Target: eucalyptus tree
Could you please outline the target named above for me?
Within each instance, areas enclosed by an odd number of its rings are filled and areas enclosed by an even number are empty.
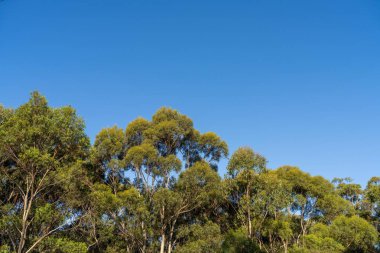
[[[370,221],[377,230],[379,235],[377,244],[377,248],[380,249],[380,177],[372,177],[368,182],[366,188],[364,192],[364,199],[362,203],[361,213],[364,218]]]
[[[187,168],[198,161],[205,161],[215,168],[218,161],[228,155],[228,151],[227,144],[218,136],[215,133],[209,132],[202,134],[194,128],[193,123],[191,119],[175,110],[168,108],[160,108],[153,116],[151,121],[142,118],[138,118],[130,123],[125,130],[115,127],[103,129],[96,137],[93,153],[94,161],[100,167],[105,182],[113,184],[116,192],[116,185],[128,185],[132,184],[145,193],[153,193],[155,188],[162,187],[169,188],[170,183],[183,167]]]
[[[13,110],[7,110],[1,109],[0,124],[0,167],[2,178],[2,186],[6,191],[6,198],[2,197],[2,212],[1,216],[2,222],[1,243],[9,244],[11,250],[20,253],[28,253],[34,251],[44,240],[69,226],[70,220],[74,219],[74,215],[63,200],[68,189],[64,187],[69,174],[73,172],[71,168],[87,157],[89,149],[89,140],[84,132],[84,123],[76,114],[74,109],[70,107],[53,108],[49,107],[45,98],[35,91],[28,102]]]
[[[159,189],[154,196],[154,204],[156,215],[159,219],[157,224],[161,235],[161,241],[160,252],[162,253],[166,252],[171,253],[177,243],[177,239],[175,233],[178,228],[178,224],[180,219],[205,206],[210,206],[212,202],[217,201],[223,198],[222,193],[223,195],[221,180],[217,173],[205,162],[197,162],[181,174],[173,189],[171,190],[164,188]],[[182,225],[186,224],[188,226],[194,223],[195,219],[190,219],[188,224],[184,223]]]
[[[370,223],[363,219],[357,216],[353,216],[349,217],[343,215],[336,218],[332,223],[330,227],[330,235],[337,241],[342,244],[345,248],[345,252],[354,252],[358,253],[371,252],[375,252],[375,245],[378,240],[378,234],[376,230]]]
[[[291,188],[292,199],[292,203],[289,209],[292,213],[297,215],[299,222],[301,231],[298,235],[297,240],[302,236],[306,235],[308,229],[312,223],[313,219],[319,214],[319,210],[317,208],[317,204],[320,198],[321,198],[328,193],[333,192],[333,186],[326,180],[321,177],[314,177],[302,171],[298,167],[285,166],[277,169],[276,171],[277,175],[288,183]]]
[[[122,161],[126,151],[126,138],[123,130],[115,126],[110,128],[105,128],[100,131],[97,136],[92,150],[92,156],[93,162],[101,168],[101,169],[96,172],[102,175],[101,176],[106,184],[107,184],[111,187],[114,194],[116,194],[120,188],[125,182],[126,178],[124,177],[125,167]]]
[[[120,238],[127,238],[122,236],[128,234],[128,245],[136,245],[140,252],[155,251],[155,241],[160,241],[161,248],[169,252],[173,251],[176,225],[180,216],[193,210],[202,203],[193,202],[199,198],[185,198],[184,191],[178,191],[182,176],[181,172],[185,167],[184,175],[198,167],[202,164],[203,170],[207,171],[211,167],[215,169],[219,160],[228,155],[228,149],[226,143],[217,135],[210,132],[202,134],[194,128],[193,123],[191,119],[175,110],[168,108],[161,108],[155,113],[150,121],[142,118],[138,118],[129,124],[125,131],[117,127],[107,128],[100,131],[96,138],[91,157],[94,171],[102,176],[94,180],[94,185],[105,185],[109,187],[101,186],[102,189],[111,189],[116,201],[121,193],[134,188],[138,193],[135,197],[139,204],[146,212],[133,212],[122,204],[118,205],[111,205],[112,211],[98,213],[95,220],[100,221],[106,217],[108,221],[112,221],[114,234]],[[109,190],[103,190],[101,194],[96,195],[111,199]],[[132,232],[133,228],[124,222],[129,219],[136,229]],[[100,193],[98,187],[92,187],[92,191]],[[186,201],[193,200],[191,207]],[[100,228],[105,224],[100,223],[96,225]],[[95,210],[96,205],[92,205],[91,210]],[[128,252],[134,252],[134,247],[131,248]],[[177,210],[178,206],[185,209]],[[167,220],[170,212],[172,216]],[[97,240],[92,241],[98,245]],[[135,236],[130,236],[131,232]]]
[[[217,172],[219,161],[228,156],[228,145],[215,133],[198,131],[190,118],[171,108],[161,108],[149,120],[140,117],[129,123],[125,129],[115,126],[102,129],[96,137],[92,147],[84,131],[84,123],[72,107],[51,108],[43,96],[35,92],[27,103],[15,109],[0,107],[0,253],[24,253],[41,252],[64,253],[157,253],[233,252],[304,253],[376,252],[380,246],[379,236],[380,226],[380,177],[372,177],[364,190],[348,178],[336,178],[331,182],[320,176],[313,176],[296,167],[285,166],[272,170],[268,169],[266,158],[247,147],[240,148],[230,157],[225,178],[221,179]]]
[[[286,211],[291,203],[291,190],[288,184],[284,180],[280,179],[274,171],[269,171],[259,175],[254,186],[254,192],[251,203],[252,222],[255,232],[255,238],[261,248],[268,252],[278,252],[282,250],[286,253],[291,242],[293,234],[291,227],[291,221],[287,215]]]
[[[247,228],[249,238],[252,238],[253,234],[251,209],[253,184],[257,178],[257,175],[265,171],[267,161],[262,155],[255,153],[250,147],[242,147],[234,152],[230,159],[227,167],[229,184],[231,191],[231,196],[232,204],[237,210],[237,212],[243,215],[244,219],[242,219],[243,223]]]
[[[347,177],[349,178],[334,178],[332,181],[333,185],[334,184],[338,194],[343,198],[351,202],[353,206],[357,209],[360,209],[359,205],[361,201],[363,193],[364,193],[360,184],[354,184],[352,178]]]
[[[292,253],[310,253],[314,252],[329,253],[342,253],[345,251],[345,247],[335,239],[331,233],[331,227],[325,224],[321,223],[315,223],[310,229],[309,233],[304,238],[305,242],[303,246],[298,245],[294,245],[291,250]]]
[[[180,245],[176,247],[174,253],[220,253],[222,249],[223,236],[222,236],[220,228],[218,225],[210,221],[203,224],[199,224],[197,223],[184,226],[178,231],[177,239],[182,241]]]
[[[372,177],[368,182],[365,191],[365,198],[370,204],[370,209],[372,214],[375,219],[379,219],[377,220],[380,221],[380,177]]]

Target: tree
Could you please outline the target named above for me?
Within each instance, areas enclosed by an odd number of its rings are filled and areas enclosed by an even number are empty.
[[[255,153],[251,148],[247,147],[242,147],[237,150],[234,153],[231,157],[227,167],[228,173],[231,178],[235,178],[239,173],[246,171],[252,171],[258,174],[264,171],[265,171],[267,162],[266,158],[265,158],[259,154]]]
[[[84,132],[84,123],[76,114],[74,109],[70,107],[53,108],[49,107],[45,98],[35,91],[27,103],[12,111],[2,109],[0,129],[0,167],[2,175],[3,187],[7,188],[8,198],[3,200],[6,209],[5,218],[8,229],[3,235],[10,244],[11,249],[19,253],[26,252],[31,252],[46,238],[69,225],[69,221],[73,218],[72,213],[66,207],[64,202],[62,202],[65,191],[58,175],[67,171],[80,160],[86,159],[89,148],[89,140]],[[18,233],[14,233],[15,229]]]
[[[251,209],[250,204],[252,191],[252,187],[255,177],[261,172],[265,171],[267,162],[265,158],[259,154],[256,154],[252,149],[247,147],[243,147],[238,149],[232,156],[228,164],[227,168],[230,179],[231,194],[234,204],[238,210],[243,211],[248,232],[249,238],[252,238],[253,234],[252,225]]]
[[[344,216],[340,216],[333,221],[330,229],[330,233],[334,239],[340,243],[346,248],[346,252],[373,252],[376,241],[377,243],[378,235],[376,229],[369,223],[363,219],[357,216],[348,217]]]
[[[306,243],[303,240],[313,222],[329,215],[324,208],[326,206],[324,201],[328,201],[327,196],[331,197],[331,194],[334,194],[334,189],[332,184],[321,176],[313,176],[300,170],[298,167],[284,166],[279,168],[275,172],[279,178],[283,180],[287,183],[291,190],[292,202],[288,209],[288,212],[292,217],[299,225],[299,231],[296,239],[297,245],[302,237],[302,244]]]
[[[219,253],[221,249],[222,237],[220,229],[218,225],[209,221],[204,224],[195,224],[184,226],[178,230],[177,240],[181,240],[183,242],[173,251],[176,253]]]
[[[85,243],[81,242],[76,242],[65,238],[55,237],[50,237],[41,243],[38,247],[38,252],[45,253],[86,253],[87,251],[87,247]]]
[[[264,252],[259,249],[259,248],[255,243],[255,242],[250,239],[245,231],[238,229],[240,230],[231,230],[226,234],[225,239],[222,245],[222,252],[225,253],[259,253]]]
[[[228,155],[228,147],[226,143],[218,136],[215,133],[211,132],[207,132],[207,133],[200,135],[198,140],[199,144],[199,150],[201,154],[203,154],[201,158],[209,163],[212,168],[217,169],[217,163],[221,158],[229,156]]]
[[[123,130],[115,126],[114,127],[102,129],[96,137],[95,143],[92,151],[95,164],[97,164],[102,168],[101,173],[103,174],[104,182],[110,185],[113,191],[115,195],[119,189],[124,182],[125,178],[124,176],[125,168],[124,164],[122,160],[125,155],[126,149],[126,138]]]
[[[367,212],[364,216],[371,220],[378,229],[380,232],[380,177],[372,177],[367,184],[367,186],[365,192],[365,197],[363,203],[362,202],[364,212]]]
[[[273,252],[277,252],[282,249],[287,252],[293,233],[291,226],[289,217],[286,214],[286,209],[291,205],[291,193],[289,185],[284,181],[280,179],[274,171],[267,171],[269,172],[259,174],[253,188],[251,199],[249,203],[252,216],[252,222],[255,232],[255,238],[261,248],[266,248],[267,251]]]
[[[331,181],[335,186],[337,191],[340,196],[348,201],[350,201],[355,208],[359,208],[358,205],[362,197],[363,191],[361,187],[361,185],[352,183],[353,180],[350,178],[335,178]]]
[[[123,129],[116,126],[101,129],[92,146],[84,132],[84,123],[72,107],[51,108],[43,96],[34,92],[28,102],[15,109],[11,109],[0,106],[0,253],[32,253],[36,252],[71,253],[157,253],[234,252],[297,253],[312,253],[375,252],[379,250],[380,210],[380,177],[372,177],[364,190],[349,178],[336,178],[331,182],[320,176],[314,176],[296,167],[286,165],[274,170],[267,168],[266,158],[247,147],[240,148],[230,157],[225,178],[221,179],[217,171],[219,161],[228,156],[228,145],[214,132],[198,132],[190,118],[171,108],[161,108],[150,119],[136,118]]]
[[[156,192],[154,199],[154,205],[158,218],[158,225],[161,237],[161,243],[160,252],[163,253],[166,247],[168,253],[172,252],[172,250],[176,243],[175,235],[174,233],[178,227],[178,222],[180,218],[202,208],[221,198],[223,192],[220,178],[216,172],[205,162],[197,162],[191,167],[179,175],[179,178],[172,191],[168,189],[163,188]]]
[[[90,200],[95,192],[100,199],[105,198],[121,204],[107,205],[112,211],[100,208],[96,200],[83,206],[85,221],[81,224],[88,230],[99,231],[88,234],[87,238],[93,238],[88,242],[94,248],[100,249],[105,247],[98,236],[101,231],[109,231],[104,233],[113,235],[128,242],[127,252],[132,252],[137,249],[141,252],[154,251],[158,248],[155,241],[160,241],[161,247],[169,252],[173,251],[176,230],[181,216],[198,208],[200,203],[194,202],[192,207],[187,206],[192,198],[184,199],[184,191],[179,190],[182,174],[180,176],[181,169],[186,168],[184,175],[200,166],[206,171],[212,166],[215,169],[219,160],[228,154],[227,144],[215,134],[210,132],[203,134],[194,129],[191,119],[175,110],[168,108],[161,108],[153,116],[151,121],[142,118],[138,118],[130,123],[124,131],[117,127],[103,129],[97,136],[91,154],[90,176],[94,174],[91,189]],[[125,207],[125,203],[119,201],[119,195],[132,187],[139,193],[139,209],[145,209],[144,214],[136,213],[132,216],[124,216],[126,209],[130,215],[133,211]],[[115,250],[120,249],[120,245],[108,246],[108,250]],[[133,235],[125,239],[125,233],[131,234],[131,230]],[[146,213],[156,214],[156,216],[146,215]],[[185,208],[176,213],[180,207]],[[113,226],[106,225],[106,221]],[[136,228],[130,227],[131,223]]]
[[[333,239],[330,231],[331,229],[330,227],[322,223],[317,223],[312,226],[310,230],[310,234],[306,235],[304,239],[306,244],[302,247],[295,245],[291,250],[291,252],[297,252],[302,253],[300,252],[311,253],[341,253],[345,251],[345,247],[334,239]]]

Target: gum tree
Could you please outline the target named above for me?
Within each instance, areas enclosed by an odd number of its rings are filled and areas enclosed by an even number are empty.
[[[70,168],[87,157],[89,146],[89,140],[84,132],[84,123],[76,114],[74,109],[70,107],[53,108],[49,107],[45,98],[35,91],[27,103],[14,110],[2,114],[0,128],[0,166],[3,182],[8,192],[8,198],[3,200],[3,211],[7,219],[6,224],[7,230],[3,235],[10,244],[12,249],[19,253],[28,253],[33,251],[43,240],[66,227],[73,215],[66,207],[63,201],[66,191],[63,187],[64,180],[70,172]],[[66,176],[59,176],[66,173]]]

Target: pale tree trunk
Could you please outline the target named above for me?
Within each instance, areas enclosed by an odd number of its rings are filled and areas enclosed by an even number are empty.
[[[247,216],[248,226],[248,230],[249,238],[252,238],[252,225],[251,221],[250,206],[250,197],[249,190],[250,186],[248,182],[247,190],[246,190],[247,206]]]
[[[284,249],[284,253],[288,253],[288,244],[287,240],[281,239]]]
[[[307,221],[305,221],[305,210],[306,209],[302,208],[301,215],[301,223],[300,221],[301,228],[302,242],[302,246],[306,245],[305,244],[305,238],[307,226]]]
[[[171,228],[170,229],[170,235],[168,245],[168,253],[171,253],[172,252],[173,244],[173,238],[175,226],[177,219],[175,219],[172,224]]]
[[[31,192],[33,180],[29,180],[28,176],[26,182],[26,190],[24,193],[22,190],[23,198],[23,211],[22,218],[20,235],[20,239],[17,252],[22,253],[24,248],[27,237],[27,232],[29,225],[28,216],[29,218],[31,208],[32,206],[33,197],[34,193],[32,192]],[[21,191],[21,186],[20,189]]]
[[[144,240],[143,244],[142,251],[144,253],[146,252],[147,236],[146,227],[145,229],[144,222],[142,222],[142,227]]]
[[[22,252],[28,253],[32,252],[36,246],[41,243],[42,240],[49,236],[60,228],[61,226],[55,228],[45,232],[44,234],[40,235],[38,239],[27,249],[25,248],[25,244],[28,237],[28,229],[32,221],[29,217],[31,213],[32,206],[37,196],[44,188],[48,187],[48,185],[44,185],[45,180],[47,176],[51,170],[49,169],[46,170],[39,181],[36,178],[36,172],[32,169],[30,169],[34,172],[29,173],[26,177],[26,187],[25,192],[19,184],[18,187],[20,191],[23,199],[23,206],[22,219],[20,233],[20,238],[17,250],[17,253],[24,253]]]
[[[168,253],[171,253],[172,251],[172,243],[169,243],[168,249]]]
[[[164,253],[165,247],[165,227],[163,223],[164,223],[165,211],[165,207],[162,207],[161,210],[160,214],[161,216],[161,226],[162,224],[161,233],[161,242],[160,253]]]
[[[165,243],[165,236],[164,231],[161,235],[161,242],[160,253],[164,253]]]

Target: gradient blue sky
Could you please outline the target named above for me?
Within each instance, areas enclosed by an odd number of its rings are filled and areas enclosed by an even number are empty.
[[[157,0],[2,0],[0,6],[0,102],[7,107],[16,107],[27,100],[31,91],[38,90],[44,94],[52,106],[73,105],[86,122],[88,135],[93,139],[101,128],[116,125],[124,128],[130,121],[138,116],[149,118],[160,106],[170,106],[191,117],[200,131],[214,131],[227,141],[232,152],[239,146],[248,145],[267,157],[271,168],[286,164],[295,165],[315,175],[319,174],[328,178],[350,176],[363,185],[372,176],[380,174],[380,0],[284,0],[280,1],[256,0],[247,1]],[[224,160],[219,172],[225,174]]]

